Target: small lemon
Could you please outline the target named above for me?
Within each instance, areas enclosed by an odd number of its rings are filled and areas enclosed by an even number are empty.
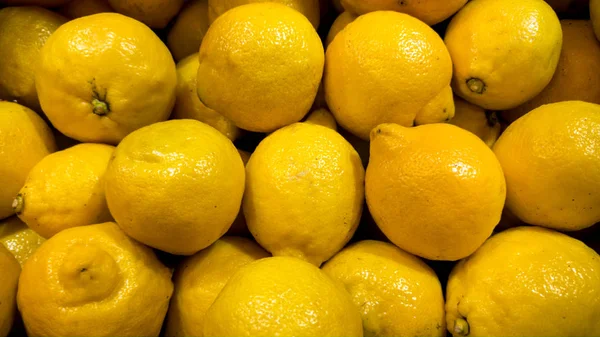
[[[341,4],[345,10],[360,15],[375,11],[394,11],[408,14],[424,22],[429,25],[433,25],[442,21],[450,17],[466,4],[468,0],[430,0],[426,1],[414,0],[341,0]]]
[[[307,116],[304,122],[310,124],[314,124],[324,126],[331,129],[335,131],[337,130],[337,125],[334,117],[328,110],[324,108],[320,108],[313,111]]]
[[[326,47],[329,46],[337,34],[345,28],[349,24],[355,20],[359,16],[349,11],[345,11],[339,15],[335,20],[332,25],[327,35],[325,45]]]
[[[600,40],[600,0],[590,0],[589,3],[590,16],[591,20],[596,37]]]
[[[166,336],[203,336],[204,316],[227,282],[238,269],[256,260],[270,256],[260,246],[248,239],[237,237],[223,237],[204,250],[182,261],[175,273],[174,278],[175,289],[167,317]]]
[[[507,207],[525,223],[563,230],[579,230],[593,225],[600,220],[600,105],[578,101],[568,101],[544,105],[528,113],[511,124],[500,137],[494,146],[494,151],[503,168],[507,185]]]
[[[185,57],[198,52],[203,38],[207,31],[209,26],[208,17],[208,0],[192,0],[187,3],[179,13],[174,22],[167,36],[167,44],[175,60],[179,61]]]
[[[320,0],[271,0],[270,2],[281,4],[296,10],[305,16],[311,23],[316,30],[319,26],[321,14],[320,11]],[[221,15],[233,8],[243,5],[253,3],[268,2],[264,0],[208,0],[209,11],[208,12],[209,21],[211,24]]]
[[[455,107],[455,116],[450,120],[450,124],[458,126],[476,135],[491,148],[501,134],[501,127],[495,111],[487,111],[480,107],[470,103],[456,96],[454,101]]]
[[[21,269],[19,264],[13,255],[4,246],[0,244],[0,269],[2,272],[2,277],[0,277],[0,336],[4,337],[8,335],[11,329],[17,309],[16,303],[17,285]]]
[[[114,146],[99,144],[85,143],[76,145],[65,150],[56,152],[45,157],[31,170],[24,185],[15,199],[13,206],[18,217],[41,236],[48,238],[67,228],[105,222],[112,219],[106,203],[104,188],[104,177],[108,163],[114,151]]]
[[[467,3],[450,22],[444,39],[453,61],[454,71],[452,83],[455,93],[469,102],[491,110],[502,110],[514,108],[539,94],[550,81],[555,71],[560,55],[562,40],[561,26],[556,14],[548,4],[542,0],[478,0]]]
[[[243,207],[246,220],[250,231],[259,244],[274,255],[299,257],[317,265],[328,259],[341,249],[351,238],[359,223],[364,199],[364,170],[358,155],[349,143],[335,131],[323,126],[304,123],[296,123],[275,132],[263,140],[252,155],[246,167],[247,176]]]
[[[448,330],[455,336],[600,336],[600,256],[580,241],[554,231],[537,227],[516,227],[492,236],[477,252],[459,263],[452,271],[447,286],[446,319]]]
[[[2,161],[0,168],[0,214],[1,220],[14,214],[12,203],[19,190],[23,185],[30,170],[43,158],[57,149],[52,132],[39,115],[27,108],[15,103],[0,101],[0,157]]]
[[[472,254],[491,234],[500,219],[506,195],[506,187],[501,166],[491,149],[475,135],[470,132],[450,124],[433,124],[410,128],[392,124],[383,124],[372,130],[371,139],[371,153],[366,175],[366,198],[369,209],[376,223],[392,243],[409,252],[431,260],[457,260]]]
[[[244,190],[244,166],[239,154],[231,141],[215,129],[201,122],[187,119],[166,121],[142,128],[130,134],[118,146],[106,172],[106,197],[111,214],[122,229],[136,240],[158,249],[174,254],[191,255],[213,243],[227,231],[239,211]]]
[[[184,4],[184,0],[108,0],[112,8],[113,8],[120,13],[140,21],[146,24],[150,27],[160,29],[166,27],[170,21],[179,11]]]
[[[452,73],[452,61],[442,40],[433,29],[417,19],[406,14],[387,11],[377,11],[360,16],[341,31],[327,48],[324,80],[326,100],[339,125],[367,141],[371,129],[379,124],[389,122],[408,126],[446,121],[454,115],[454,107],[450,85]]]
[[[36,86],[43,111],[57,129],[67,136],[85,142],[98,142],[116,144],[129,133],[143,126],[167,119],[174,105],[177,80],[175,65],[167,48],[151,29],[138,21],[116,13],[101,13],[73,20],[63,25],[48,39],[41,52],[41,56],[35,77]]]
[[[241,130],[230,120],[213,110],[205,106],[198,97],[196,92],[197,84],[197,74],[199,63],[198,54],[197,52],[180,61],[177,65],[177,80],[176,101],[173,112],[172,118],[177,119],[194,119],[205,123],[215,128],[233,141],[240,136]]]
[[[24,265],[19,281],[17,301],[28,334],[36,336],[158,336],[168,307],[173,288],[171,273],[157,258],[152,250],[125,235],[114,222],[66,229],[45,242]]]
[[[418,258],[388,243],[368,240],[358,242],[342,250],[324,265],[322,270],[335,280],[340,281],[350,293],[354,303],[359,309],[362,316],[364,333],[368,336],[445,336],[445,322],[444,299],[440,282],[433,270]]]
[[[22,266],[44,241],[46,240],[30,228],[17,217],[16,216],[0,221],[0,243],[6,247],[15,257]]]
[[[335,282],[316,267],[302,260],[290,257],[272,257],[258,260],[244,266],[231,277],[206,314],[204,321],[204,336],[363,336],[363,329],[360,315],[357,308],[341,284]]]
[[[60,8],[59,11],[60,13],[69,18],[74,19],[86,16],[100,13],[113,12],[114,11],[108,2],[108,0],[73,0],[68,3]]]
[[[260,132],[270,132],[289,124],[299,121],[307,114],[315,98],[323,72],[324,59],[323,48],[320,38],[308,20],[298,12],[284,5],[273,3],[255,3],[237,7],[220,16],[210,27],[200,47],[197,90],[200,100],[207,106],[229,118],[240,128]]]
[[[41,111],[34,79],[34,70],[40,55],[40,51],[48,38],[58,27],[67,21],[64,17],[49,10],[39,7],[29,6],[27,7],[9,7],[0,9],[0,60],[0,99],[15,100],[21,104],[37,111]]]

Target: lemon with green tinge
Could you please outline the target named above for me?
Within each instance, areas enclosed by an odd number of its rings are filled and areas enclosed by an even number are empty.
[[[475,253],[458,264],[453,270],[448,281],[446,297],[446,318],[448,330],[455,336],[599,336],[600,330],[600,256],[581,242],[558,232],[538,227],[517,227],[494,235]]]
[[[525,223],[563,230],[573,231],[589,227],[600,221],[600,145],[600,105],[578,101],[566,101],[544,105],[526,114],[511,124],[500,137],[494,147],[494,151],[503,168],[507,185],[507,207]]]
[[[18,217],[14,216],[4,220],[0,221],[0,244],[4,245],[15,257],[22,266],[44,241],[46,240],[21,221]]]
[[[340,283],[335,282],[315,266],[296,258],[288,257],[270,257],[253,262],[243,267],[231,277],[217,298],[207,312],[204,323],[204,336],[363,336],[363,328],[358,308],[353,304],[349,295]]]
[[[2,245],[0,245],[0,270],[2,270],[2,276],[0,279],[0,336],[4,337],[8,335],[12,326],[17,309],[16,303],[17,285],[21,269],[19,264],[12,254]]]

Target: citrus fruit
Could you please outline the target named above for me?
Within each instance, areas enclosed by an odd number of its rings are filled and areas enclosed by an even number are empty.
[[[351,12],[345,11],[340,14],[335,20],[332,25],[327,35],[325,45],[326,47],[329,46],[337,34],[344,29],[347,25],[355,20],[359,16]]]
[[[149,27],[158,29],[166,27],[170,21],[179,11],[184,4],[184,0],[108,0],[110,5],[118,12],[147,24]]]
[[[281,4],[296,10],[305,16],[311,23],[316,30],[318,28],[320,21],[320,0],[273,0],[269,2]],[[231,9],[245,4],[267,2],[263,0],[208,0],[209,11],[208,12],[209,22],[212,23],[221,15]]]
[[[495,111],[487,111],[480,107],[470,103],[456,96],[454,101],[455,107],[455,114],[450,123],[471,132],[476,135],[491,148],[498,138],[501,132],[501,126]]]
[[[2,276],[0,279],[0,336],[7,336],[9,333],[12,326],[17,309],[16,303],[17,285],[21,269],[18,262],[8,250],[4,246],[0,244],[0,270],[2,270]]]
[[[337,130],[337,125],[335,120],[332,114],[328,110],[324,108],[320,108],[313,111],[308,115],[304,121],[306,123],[319,125],[327,127],[335,131]]]
[[[167,36],[167,44],[175,60],[178,61],[188,56],[198,52],[203,38],[209,26],[208,19],[208,0],[192,0],[187,3],[178,14]]]
[[[0,222],[0,243],[6,247],[9,250],[22,266],[44,241],[46,240],[21,221],[18,217],[14,216],[1,221]]]
[[[408,0],[341,0],[341,4],[345,10],[360,15],[375,11],[394,11],[408,14],[430,25],[438,23],[450,17],[466,4],[467,0],[437,0],[432,1]]]

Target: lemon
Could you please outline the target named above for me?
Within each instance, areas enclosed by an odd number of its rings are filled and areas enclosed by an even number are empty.
[[[230,119],[240,128],[260,132],[270,132],[289,124],[299,121],[308,113],[316,95],[323,71],[324,57],[321,40],[309,21],[297,11],[283,5],[274,3],[254,3],[233,8],[218,18],[210,27],[200,47],[197,90],[199,98],[206,105]]]
[[[450,123],[471,132],[476,135],[491,148],[501,134],[501,127],[495,111],[487,111],[480,107],[470,103],[456,96],[454,102],[455,106],[455,114]]]
[[[235,126],[232,121],[223,116],[217,112],[205,106],[198,97],[196,92],[197,84],[197,74],[199,63],[197,52],[180,61],[177,65],[177,80],[176,101],[173,112],[172,118],[179,119],[194,119],[205,123],[213,127],[233,141],[240,136],[241,130]]]
[[[544,104],[573,100],[577,100],[600,104],[600,78],[594,74],[600,73],[600,45],[595,36],[591,22],[587,20],[561,20],[563,39],[562,49],[557,68],[550,82],[541,93],[525,103],[511,110],[502,112],[502,116],[511,123],[528,112]]]
[[[240,205],[240,209],[237,216],[226,233],[226,235],[233,236],[240,236],[247,237],[251,236],[247,226],[247,224],[243,213],[243,209]],[[251,153],[237,149],[239,154],[245,166],[250,159]]]
[[[370,160],[366,173],[366,198],[369,209],[376,223],[390,241],[406,251],[431,260],[457,260],[472,254],[491,234],[500,219],[506,195],[506,187],[501,166],[491,149],[475,135],[454,125],[444,124],[433,124],[410,128],[393,124],[383,124],[372,130]]]
[[[126,236],[114,222],[66,229],[45,242],[24,265],[19,282],[17,301],[28,334],[38,336],[158,336],[168,307],[173,288],[170,270],[162,265],[151,249]]]
[[[108,163],[114,151],[114,147],[109,145],[84,143],[76,145],[65,150],[56,152],[45,157],[31,170],[24,185],[15,199],[13,206],[18,217],[31,228],[43,237],[48,238],[67,228],[94,224],[112,220],[106,202],[104,190],[104,177]]]
[[[63,6],[59,10],[59,12],[67,17],[73,19],[95,14],[108,12],[112,12],[114,11],[108,2],[108,0],[73,0]]]
[[[117,147],[106,173],[106,197],[110,211],[117,223],[126,233],[142,243],[173,254],[190,255],[210,245],[225,233],[234,220],[239,211],[244,190],[245,175],[243,163],[236,149],[230,141],[215,129],[203,123],[193,120],[171,120],[142,128],[127,136]]]
[[[364,199],[364,170],[358,155],[349,143],[338,133],[324,126],[304,123],[296,123],[275,132],[263,140],[252,155],[246,167],[247,178],[243,206],[245,217],[250,231],[259,244],[274,255],[290,256],[302,258],[318,266],[341,249],[351,238],[359,223]]]
[[[21,269],[17,261],[10,252],[2,245],[0,245],[0,270],[2,270],[2,276],[0,279],[0,336],[7,336],[12,326],[17,309],[16,303],[17,285]]]
[[[432,1],[408,0],[341,0],[341,4],[345,10],[360,15],[375,11],[394,11],[408,14],[430,25],[438,23],[450,17],[466,4],[468,0],[436,0]]]
[[[0,222],[0,243],[6,247],[15,257],[22,266],[45,240],[45,239],[30,228],[17,217],[11,217]]]
[[[446,47],[436,32],[424,23],[406,14],[387,11],[379,11],[362,15],[344,28],[327,48],[324,80],[327,103],[340,126],[366,140],[372,128],[382,123],[390,122],[408,126],[446,121],[454,115],[454,107],[450,85],[452,73],[452,63]]]
[[[19,190],[23,185],[30,170],[43,158],[57,149],[52,132],[41,118],[34,111],[15,103],[0,101],[0,158],[2,158],[2,165],[0,165],[0,209],[0,220],[13,215],[12,203]]]
[[[451,21],[446,32],[445,41],[453,61],[454,71],[452,83],[455,93],[469,102],[491,110],[502,110],[514,108],[539,94],[550,81],[555,71],[559,59],[562,42],[562,34],[559,20],[550,6],[542,0],[480,0],[472,1],[465,5]]]
[[[444,299],[440,282],[433,270],[418,258],[405,252],[389,243],[368,240],[358,242],[342,250],[324,265],[322,269],[329,276],[343,284],[350,294],[354,303],[359,309],[362,317],[364,334],[368,336],[445,336],[445,322]]]
[[[0,60],[0,99],[14,100],[32,109],[40,111],[40,106],[34,80],[34,69],[39,57],[41,48],[52,33],[61,25],[67,21],[64,17],[44,8],[29,6],[31,7],[9,7],[0,9]]]
[[[600,145],[600,105],[578,101],[567,101],[544,105],[528,113],[510,125],[500,137],[494,147],[494,151],[503,168],[507,185],[507,207],[525,223],[563,230],[579,230],[591,226],[600,220]]]
[[[174,278],[175,289],[167,318],[166,336],[203,336],[204,316],[227,282],[238,269],[256,260],[270,256],[260,246],[248,239],[236,237],[224,237],[214,243],[206,249],[182,261],[175,273]]]
[[[167,36],[167,44],[175,60],[178,61],[188,56],[198,52],[203,38],[209,26],[208,19],[208,0],[192,0],[187,3],[178,14]]]
[[[600,1],[598,0],[590,0],[589,3],[590,16],[591,20],[595,34],[596,38],[600,40]]]
[[[451,273],[447,287],[446,318],[448,329],[454,336],[595,336],[600,334],[600,278],[600,256],[580,241],[554,231],[537,227],[517,227],[494,235],[474,254],[458,264]]]
[[[326,47],[329,46],[337,34],[345,28],[349,24],[355,20],[359,16],[351,12],[345,11],[339,15],[335,20],[332,25],[327,35],[325,45]]]
[[[328,110],[324,108],[320,108],[313,111],[307,116],[304,122],[310,124],[314,124],[324,126],[331,129],[335,131],[337,130],[337,125],[334,117]]]
[[[319,26],[321,14],[320,11],[320,0],[271,0],[270,2],[282,4],[299,12],[305,16],[311,23],[316,30]],[[252,3],[268,2],[264,0],[208,0],[208,17],[211,24],[221,15],[233,8]]]
[[[98,142],[116,144],[129,133],[143,126],[167,119],[174,104],[177,79],[175,65],[167,48],[162,42],[148,27],[137,21],[116,13],[101,13],[73,20],[61,26],[47,41],[42,49],[40,61],[35,76],[36,86],[42,109],[55,127],[65,135],[83,142]]]
[[[206,314],[204,321],[204,336],[363,336],[363,332],[360,314],[342,285],[333,281],[315,266],[301,260],[290,257],[272,257],[255,261],[243,267],[231,277]]]
[[[118,12],[147,24],[149,27],[158,29],[166,27],[169,22],[179,11],[184,4],[184,0],[108,0],[110,5]]]

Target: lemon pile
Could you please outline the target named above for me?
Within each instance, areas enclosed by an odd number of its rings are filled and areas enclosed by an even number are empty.
[[[0,0],[0,336],[519,336],[600,336],[600,0],[428,0]]]

